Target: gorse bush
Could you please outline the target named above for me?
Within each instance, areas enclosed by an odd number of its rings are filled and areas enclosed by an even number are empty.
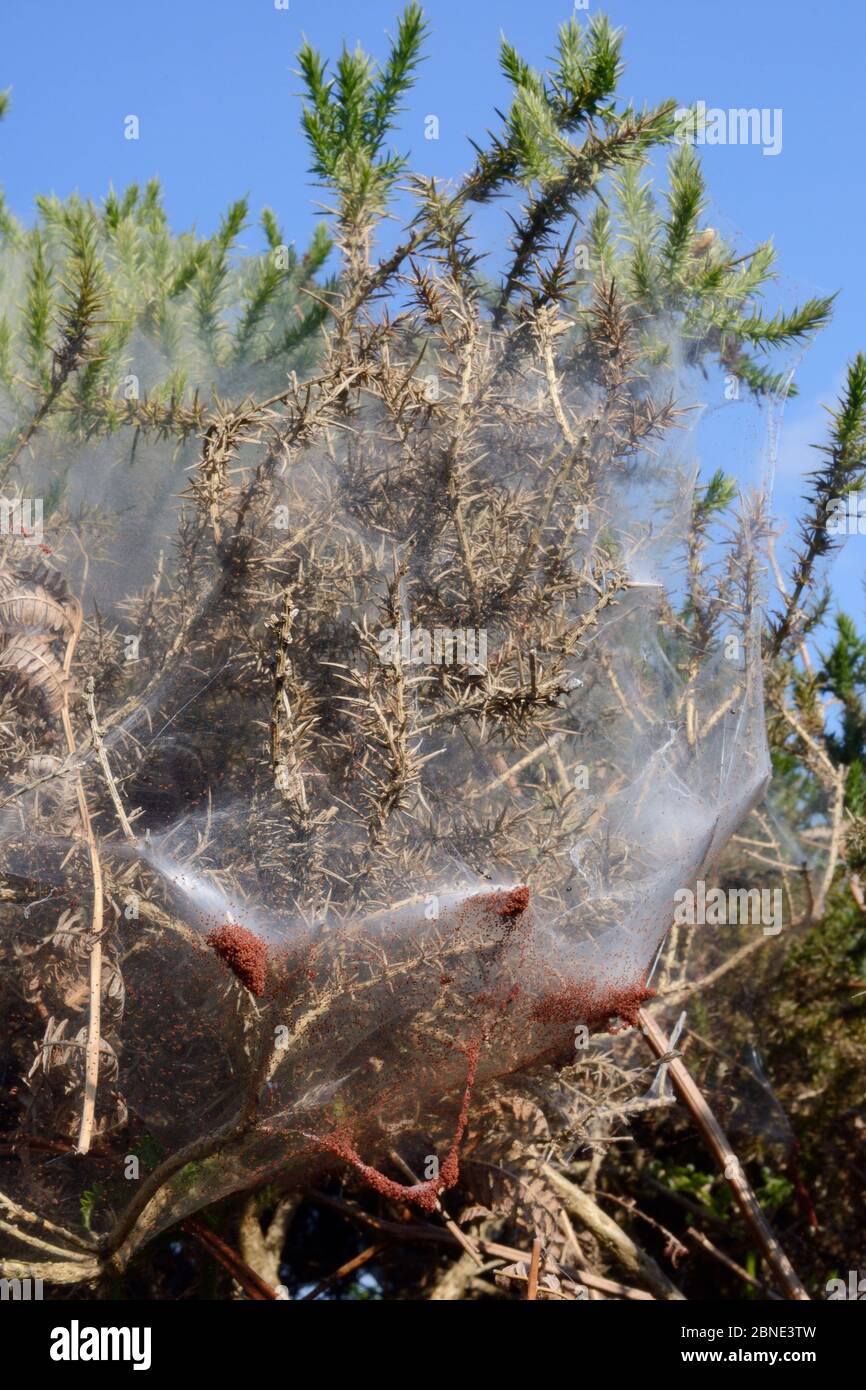
[[[675,102],[640,111],[618,100],[622,36],[603,18],[563,25],[548,71],[534,71],[505,40],[499,56],[511,103],[455,187],[416,175],[395,148],[399,111],[422,56],[424,16],[409,4],[384,62],[345,48],[332,67],[307,43],[298,57],[311,173],[331,199],[330,224],[297,256],[268,211],[261,255],[239,253],[247,205],[233,204],[213,237],[171,234],[155,184],[92,202],[41,200],[32,228],[3,213],[0,474],[11,498],[43,500],[41,534],[0,537],[0,906],[5,1068],[17,1080],[2,1113],[11,1271],[34,1259],[25,1222],[53,1223],[47,1277],[78,1283],[120,1271],[147,1240],[214,1200],[268,1183],[275,1233],[288,1220],[283,1195],[348,1164],[380,1198],[431,1209],[452,1186],[512,1230],[543,1232],[548,1274],[573,1296],[576,1277],[558,1203],[588,1222],[598,1242],[587,1275],[610,1294],[604,1254],[630,1259],[660,1297],[678,1296],[667,1273],[613,1236],[569,1167],[576,1147],[656,1102],[633,1050],[588,1038],[634,1022],[652,991],[674,1004],[763,945],[760,933],[721,942],[668,931],[674,890],[704,876],[747,875],[782,890],[791,929],[819,922],[845,852],[846,778],[862,757],[862,653],[849,626],[818,674],[800,655],[821,614],[814,592],[828,500],[863,476],[863,359],[855,361],[816,476],[790,590],[772,624],[763,620],[768,499],[759,486],[743,497],[722,470],[700,483],[682,441],[713,372],[742,384],[756,412],[790,389],[778,352],[826,323],[831,300],[765,311],[775,256],[768,242],[744,254],[705,225],[706,195],[694,149],[680,142]],[[806,874],[765,806],[734,845],[730,838],[767,789],[764,670],[784,809],[830,828]],[[513,224],[500,277],[486,280],[472,210],[496,198]],[[376,260],[374,242],[399,188],[414,201],[395,250]],[[254,1203],[244,1209],[242,1245],[273,1281],[277,1269]],[[824,689],[846,702],[842,731],[827,732],[815,704]],[[649,160],[671,147],[661,195]],[[852,772],[846,806],[852,822],[862,811]],[[24,1145],[52,1162],[15,1166]]]

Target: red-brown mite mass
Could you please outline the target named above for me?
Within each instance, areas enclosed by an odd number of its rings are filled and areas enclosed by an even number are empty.
[[[518,916],[527,909],[530,899],[530,890],[528,886],[522,885],[510,890],[505,890],[491,895],[490,905],[493,912],[502,919],[509,920]]]
[[[243,926],[232,923],[212,929],[206,937],[207,943],[255,997],[259,997],[264,993],[268,959],[266,946],[255,934]]]
[[[546,1024],[571,1026],[578,1023],[585,1023],[591,1028],[603,1026],[612,1016],[618,1016],[633,1026],[637,1026],[638,1011],[646,1001],[653,997],[655,992],[640,981],[628,986],[609,986],[603,990],[595,982],[585,980],[569,984],[536,1001],[531,1014],[533,1019]]]
[[[426,1212],[436,1211],[439,1192],[452,1188],[459,1181],[459,1153],[468,1121],[470,1101],[480,1054],[482,1040],[479,1035],[464,1048],[468,1061],[467,1078],[453,1141],[437,1177],[407,1185],[395,1181],[361,1160],[348,1129],[342,1126],[325,1136],[307,1135],[314,1143],[352,1165],[374,1190],[389,1199],[413,1203]]]

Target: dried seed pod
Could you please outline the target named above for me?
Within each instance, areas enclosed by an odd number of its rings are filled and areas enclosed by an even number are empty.
[[[13,684],[40,694],[50,716],[58,714],[63,707],[66,683],[58,648],[52,645],[66,639],[73,629],[75,610],[64,577],[41,562],[31,565],[6,563],[0,571],[0,672],[6,672]]]
[[[47,1075],[54,1067],[65,1067],[69,1060],[70,1045],[64,1038],[69,1019],[56,1020],[53,1015],[48,1018],[42,1043],[28,1074],[28,1081],[40,1070]]]
[[[0,653],[0,671],[8,673],[18,684],[41,694],[49,714],[58,714],[63,706],[66,681],[60,661],[52,649],[50,636],[27,633],[19,633],[12,637]]]
[[[29,575],[30,582],[40,585],[45,588],[62,604],[69,605],[70,601],[69,589],[65,577],[58,571],[39,561]],[[25,572],[21,571],[23,578]]]
[[[84,938],[86,929],[81,922],[80,914],[67,909],[61,914],[51,938],[52,944],[61,951],[72,955],[76,954],[81,955],[86,949]]]
[[[8,633],[24,632],[29,633],[50,632],[60,634],[71,630],[70,612],[47,590],[40,585],[32,589],[20,586],[0,595],[0,629]]]

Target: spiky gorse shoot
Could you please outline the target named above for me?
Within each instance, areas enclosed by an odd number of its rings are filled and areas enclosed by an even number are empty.
[[[796,813],[810,828],[806,835],[824,839],[828,820],[830,849],[821,878],[817,906],[822,907],[846,842],[848,862],[855,871],[861,866],[864,835],[864,769],[861,710],[863,673],[860,640],[848,615],[836,613],[836,637],[828,651],[821,652],[825,641],[822,629],[830,609],[831,595],[822,580],[821,562],[841,546],[852,529],[859,531],[859,498],[866,476],[866,358],[859,353],[848,366],[845,388],[837,406],[828,410],[827,439],[816,447],[823,464],[809,475],[798,539],[794,549],[790,582],[780,581],[780,603],[771,623],[766,647],[773,660],[773,677],[769,687],[770,724],[775,762],[782,777],[788,814]],[[828,714],[834,706],[840,711],[840,726],[834,729]]]
[[[800,546],[793,572],[793,589],[774,628],[772,642],[774,651],[779,652],[792,635],[801,636],[814,625],[815,618],[802,610],[802,605],[814,587],[816,563],[829,554],[838,542],[838,531],[833,528],[834,507],[860,492],[866,480],[866,356],[859,354],[848,367],[845,390],[836,410],[829,410],[828,440],[815,448],[823,455],[823,465],[809,476],[810,488],[806,501],[808,509],[800,528]]]
[[[130,185],[122,195],[111,191],[101,206],[78,199],[38,198],[36,225],[27,229],[5,212],[0,220],[4,259],[0,301],[0,383],[4,437],[0,444],[0,480],[10,476],[15,464],[49,450],[51,440],[98,439],[124,433],[130,454],[142,433],[184,441],[201,429],[212,390],[271,392],[284,384],[288,369],[303,369],[314,356],[326,308],[307,292],[316,284],[332,243],[320,225],[303,255],[287,242],[274,213],[266,208],[260,220],[267,248],[259,255],[244,254],[240,243],[249,218],[245,199],[232,204],[212,237],[171,233],[156,179],[144,186]]]

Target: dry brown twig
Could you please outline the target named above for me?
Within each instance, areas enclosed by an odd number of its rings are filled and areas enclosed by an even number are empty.
[[[93,831],[81,771],[76,770],[76,788],[83,836],[86,840],[91,868],[93,891],[91,927],[87,1037],[84,1066],[84,1091],[77,1147],[79,1154],[88,1154],[93,1135],[98,1084],[100,1053],[102,986],[102,948],[104,897],[102,869],[96,838]],[[67,645],[63,666],[65,680],[61,718],[70,758],[76,758],[77,746],[69,712],[69,677],[83,618],[80,604],[75,600],[73,627]]]
[[[696,1083],[679,1057],[671,1055],[668,1041],[656,1022],[643,1008],[638,1015],[638,1022],[656,1056],[666,1061],[673,1084],[689,1111],[724,1175],[747,1223],[786,1297],[793,1300],[808,1300],[809,1296],[768,1224],[740,1163]]]

